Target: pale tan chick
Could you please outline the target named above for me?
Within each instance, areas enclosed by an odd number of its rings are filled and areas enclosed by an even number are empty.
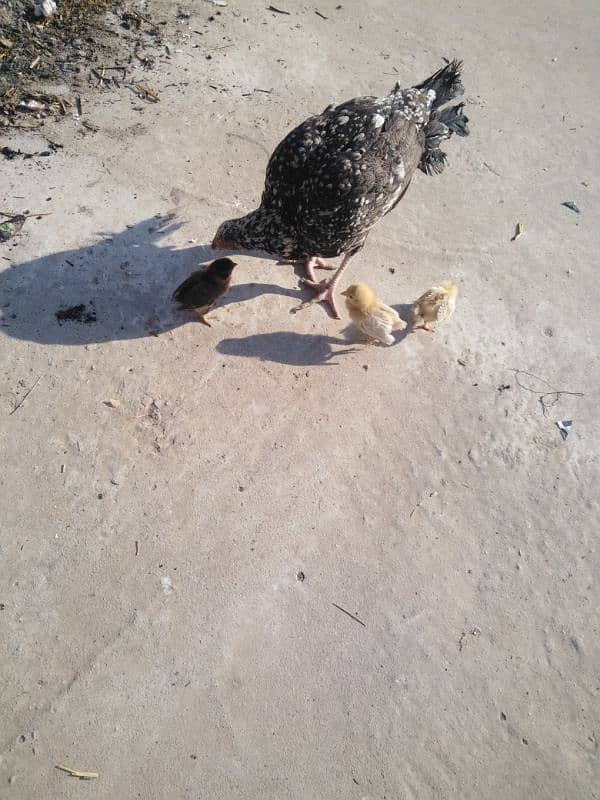
[[[406,324],[394,309],[381,302],[371,287],[365,284],[350,285],[342,294],[346,297],[346,306],[353,322],[360,330],[368,336],[370,344],[378,341],[389,346],[395,342],[392,331],[405,329]]]
[[[447,280],[440,285],[433,286],[418,299],[412,308],[412,323],[415,328],[421,327],[426,330],[434,330],[438,324],[450,317],[455,309],[459,286]]]

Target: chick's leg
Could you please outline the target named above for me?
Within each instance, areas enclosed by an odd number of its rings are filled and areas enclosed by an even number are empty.
[[[209,309],[205,307],[201,308],[195,309],[195,312],[200,322],[208,327],[212,327],[210,322],[204,317],[208,310]]]
[[[300,279],[303,284],[315,290],[315,295],[308,301],[293,309],[293,311],[303,310],[316,302],[325,302],[331,309],[334,318],[340,319],[339,313],[335,297],[335,289],[341,277],[354,253],[345,255],[340,266],[338,268],[332,278],[328,281],[317,282],[314,278],[314,273],[312,278],[308,278]],[[307,274],[308,272],[308,263],[307,265]]]

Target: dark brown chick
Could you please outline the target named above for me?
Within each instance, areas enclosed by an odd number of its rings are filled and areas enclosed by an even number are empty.
[[[193,309],[202,323],[210,327],[210,323],[205,319],[205,315],[218,299],[226,294],[230,285],[232,272],[237,263],[228,258],[220,258],[210,264],[205,269],[194,272],[176,289],[173,295],[173,300],[181,304],[181,308]]]

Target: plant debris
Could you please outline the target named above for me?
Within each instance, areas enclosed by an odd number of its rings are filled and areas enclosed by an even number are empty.
[[[92,772],[75,769],[66,766],[62,764],[56,764],[56,768],[63,771],[76,778],[88,780],[98,778],[99,776],[97,772]]]
[[[41,379],[41,374],[36,380],[29,390],[26,391],[22,398],[18,401],[13,409],[9,414],[9,416],[15,413],[23,404],[27,398],[35,388]]]
[[[348,611],[337,604],[336,603],[332,603],[332,605],[345,614],[358,623],[364,627],[366,627],[366,624],[361,620],[357,617],[349,612]]]
[[[97,322],[97,316],[92,304],[92,310],[88,311],[85,304],[78,304],[73,306],[56,311],[55,316],[59,323],[65,321],[70,321],[88,324]]]
[[[60,0],[57,8],[53,0],[36,1],[36,7],[47,10],[54,6],[53,13],[36,18],[31,0],[7,0],[0,8],[0,127],[35,129],[43,125],[45,118],[66,116],[74,102],[69,93],[58,95],[43,86],[43,82],[61,80],[77,95],[81,90],[83,72],[89,70],[90,85],[118,85],[116,78],[104,76],[104,69],[125,72],[120,63],[113,67],[97,66],[113,62],[117,53],[128,49],[126,56],[131,63],[133,53],[161,44],[161,28],[166,22],[156,23],[136,12],[123,10],[123,0]],[[145,67],[153,66],[154,58],[145,53]],[[103,76],[98,84],[96,74]]]
[[[549,409],[559,402],[561,395],[566,395],[576,397],[581,397],[585,396],[583,392],[579,392],[567,390],[556,390],[552,388],[549,382],[530,372],[518,369],[513,369],[517,385],[522,389],[539,395],[538,400],[542,408],[543,414],[546,417]],[[521,376],[526,376],[542,383],[545,384],[546,388],[550,387],[550,390],[545,391],[528,386],[521,382]]]
[[[0,243],[6,242],[21,230],[27,218],[24,214],[18,214],[3,222],[0,225]]]
[[[522,223],[518,222],[516,226],[514,235],[512,236],[511,241],[514,241],[520,237],[523,233],[523,227]]]
[[[561,204],[574,212],[578,214],[581,213],[579,207],[572,201],[566,201]]]
[[[290,12],[287,11],[279,8],[272,5],[271,5],[266,9],[268,10],[277,13],[285,15],[290,15]]]

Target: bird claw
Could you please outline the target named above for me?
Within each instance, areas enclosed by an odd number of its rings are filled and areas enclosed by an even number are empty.
[[[334,292],[327,281],[316,282],[306,278],[301,278],[300,282],[312,289],[316,292],[313,298],[292,309],[293,313],[307,308],[317,302],[325,302],[330,308],[332,315],[335,319],[340,319],[340,315],[338,310]]]

